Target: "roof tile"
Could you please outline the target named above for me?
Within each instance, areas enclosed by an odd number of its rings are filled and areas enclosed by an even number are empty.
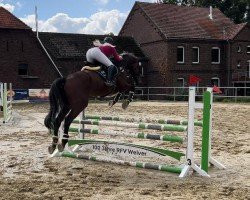
[[[226,28],[235,26],[236,25],[219,10],[220,9],[214,8],[213,11],[213,19],[209,19],[209,8],[196,7],[188,6],[180,6],[168,4],[149,3],[141,2],[137,2],[140,7],[149,17],[156,25],[164,35],[168,38],[184,38],[207,39],[217,39],[221,40],[225,39],[225,32]]]
[[[248,24],[246,23],[243,23],[239,24],[235,24],[231,26],[226,29],[226,34],[225,39],[233,39],[244,27]]]
[[[103,40],[105,36],[106,35],[94,35],[78,34],[60,33],[40,32],[39,37],[43,43],[45,47],[49,52],[54,57],[58,59],[85,59],[85,55],[88,49],[93,46],[93,41],[96,39]],[[121,52],[126,51],[132,53],[134,53],[136,57],[137,56],[142,58],[146,58],[142,51],[136,43],[134,39],[131,37],[129,37],[113,36],[114,42],[117,46],[117,49],[118,53],[123,53]]]
[[[0,28],[11,29],[32,29],[28,26],[23,22],[8,11],[4,8],[0,6]]]

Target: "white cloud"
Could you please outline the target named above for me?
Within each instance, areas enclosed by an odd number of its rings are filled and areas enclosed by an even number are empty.
[[[147,2],[156,3],[158,1],[156,0],[141,0],[141,2]]]
[[[41,20],[38,21],[38,23],[39,31],[50,32],[67,32],[78,33],[81,31],[82,27],[86,25],[89,21],[87,18],[70,18],[67,14],[61,13],[57,13],[56,15],[52,17],[45,21]],[[20,18],[21,20],[34,29],[35,29],[35,15],[28,15],[28,16],[24,18]]]
[[[45,21],[41,20],[38,21],[39,27],[39,31],[50,32],[63,32],[74,33],[97,34],[103,34],[112,32],[112,33],[116,34],[118,33],[128,14],[129,13],[121,13],[117,10],[113,10],[109,11],[101,11],[96,13],[92,15],[88,18],[70,18],[67,14],[63,13],[58,13],[54,16]],[[24,22],[35,30],[35,15],[29,15],[24,18],[19,18]]]
[[[90,21],[86,26],[82,28],[82,33],[101,34],[109,33],[111,32],[115,34],[117,34],[118,33],[128,14],[129,13],[122,13],[117,10],[113,10],[109,11],[102,11],[94,14],[90,17]]]
[[[15,6],[7,3],[3,3],[3,0],[0,0],[0,6],[4,7],[6,9],[11,12],[13,12],[15,8]]]
[[[16,3],[16,7],[20,9],[21,7],[22,9],[22,5],[19,1],[17,2]]]
[[[109,3],[110,0],[93,0],[98,4],[105,5]]]

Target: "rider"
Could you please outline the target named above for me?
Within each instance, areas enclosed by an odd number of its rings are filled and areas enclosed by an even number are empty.
[[[113,43],[113,39],[110,37],[105,37],[103,44],[98,40],[95,40],[93,43],[95,47],[92,48],[87,51],[86,55],[87,61],[94,64],[95,61],[97,61],[103,64],[107,67],[108,67],[108,71],[107,80],[106,84],[109,86],[113,86],[114,84],[114,77],[118,72],[118,70],[116,66],[111,62],[109,58],[113,56],[114,60],[117,61],[121,61],[122,59],[122,57],[118,55],[118,54]]]

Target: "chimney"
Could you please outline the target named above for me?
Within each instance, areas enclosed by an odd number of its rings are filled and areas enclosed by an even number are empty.
[[[210,10],[209,19],[213,20],[213,15],[212,10],[213,12],[212,7],[211,5],[209,9]]]

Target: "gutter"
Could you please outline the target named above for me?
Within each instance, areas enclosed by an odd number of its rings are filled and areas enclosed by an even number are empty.
[[[47,55],[54,67],[60,76],[60,77],[64,77],[63,76],[61,73],[53,60],[44,46],[37,33],[37,38],[41,46]]]
[[[227,73],[228,71],[227,78],[227,87],[230,87],[230,83],[231,77],[230,79],[231,75],[231,44],[229,40],[227,41],[228,45],[228,62]]]
[[[38,40],[41,46],[47,55],[49,59],[60,76],[60,77],[64,77],[63,76],[58,68],[52,58],[49,54],[42,42],[39,37],[38,28],[38,18],[37,11],[37,7],[35,7],[35,12],[36,28],[36,37]]]

